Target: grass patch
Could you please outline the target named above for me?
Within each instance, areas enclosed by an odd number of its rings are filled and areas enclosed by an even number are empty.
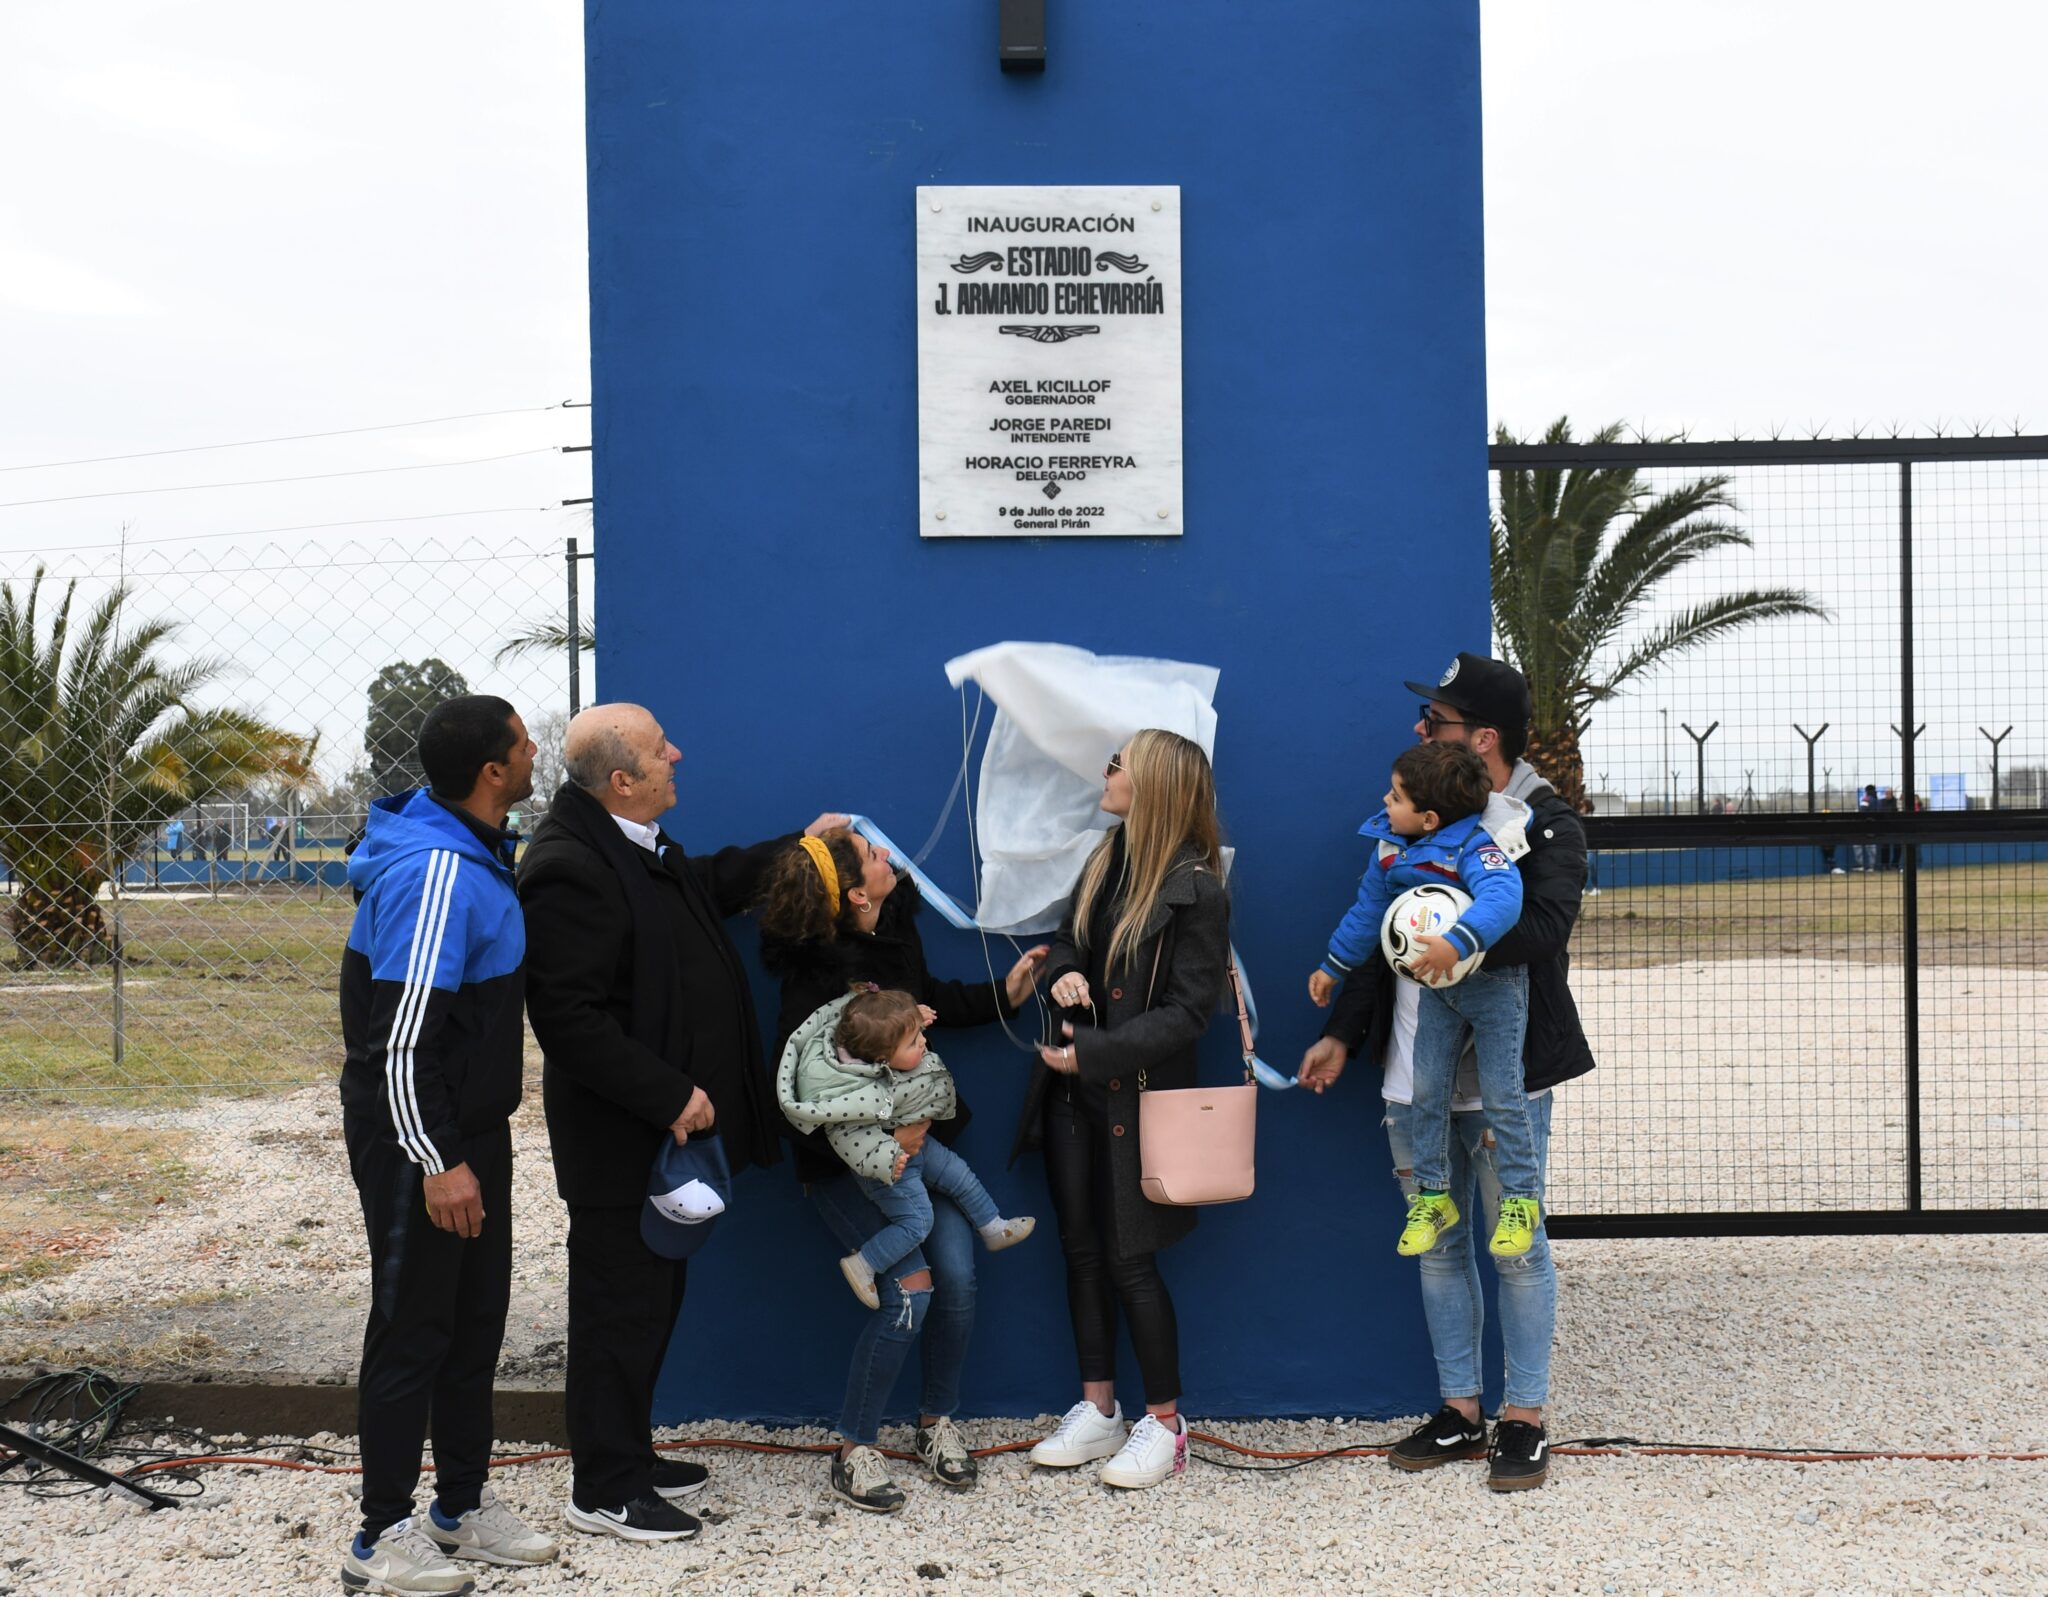
[[[1903,960],[1906,921],[1903,877],[1893,872],[1843,875],[1775,877],[1644,887],[1613,887],[1585,902],[1569,946],[1575,969],[1786,957],[1895,965]],[[2048,965],[2048,870],[2035,861],[1926,870],[1917,876],[1921,963],[1939,965],[1987,962],[2010,968]]]
[[[120,1227],[159,1206],[183,1201],[193,1182],[193,1170],[183,1157],[190,1138],[173,1131],[107,1126],[85,1115],[47,1112],[10,1115],[0,1127],[0,1291],[51,1278],[100,1253]]]

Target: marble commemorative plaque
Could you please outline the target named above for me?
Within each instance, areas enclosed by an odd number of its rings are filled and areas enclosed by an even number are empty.
[[[1177,536],[1183,531],[1180,306],[1180,189],[1142,186],[936,186],[917,189],[918,395],[921,534],[926,537],[1061,536]]]

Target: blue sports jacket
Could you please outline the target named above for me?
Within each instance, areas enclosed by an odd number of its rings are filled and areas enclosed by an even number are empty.
[[[341,1092],[345,1115],[376,1117],[408,1157],[432,1175],[464,1162],[463,1142],[502,1126],[519,1104],[522,1084],[525,929],[513,885],[511,833],[487,842],[489,829],[419,790],[375,802],[348,871],[359,901],[343,958],[340,1003],[345,1050]]]
[[[1521,913],[1522,883],[1511,852],[1486,831],[1485,822],[1503,800],[1495,794],[1487,812],[1453,822],[1422,838],[1408,839],[1392,832],[1384,808],[1359,828],[1360,834],[1377,842],[1374,858],[1362,876],[1357,900],[1333,934],[1321,969],[1339,980],[1380,951],[1380,931],[1387,910],[1404,890],[1431,882],[1460,886],[1472,898],[1472,906],[1445,935],[1464,957],[1490,947],[1515,924]],[[1527,851],[1516,827],[1517,853]]]

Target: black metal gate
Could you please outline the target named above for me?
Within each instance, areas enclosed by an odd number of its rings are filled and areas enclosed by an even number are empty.
[[[1725,476],[1752,546],[1726,548],[1664,576],[1648,609],[1658,616],[1740,589],[1794,585],[1828,608],[1828,620],[1769,621],[1719,640],[1631,683],[1596,707],[1583,744],[1597,882],[1573,938],[1573,986],[1602,1068],[1560,1090],[1550,1184],[1556,1236],[2033,1231],[2048,1229],[2048,539],[2048,437],[1495,446],[1493,469],[1563,473],[1629,466],[1653,495],[1706,475]],[[1652,622],[1639,618],[1617,643],[1641,639]]]

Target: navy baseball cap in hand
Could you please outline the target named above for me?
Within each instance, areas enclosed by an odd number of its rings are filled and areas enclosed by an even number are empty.
[[[718,1135],[700,1135],[681,1145],[666,1137],[650,1171],[640,1227],[645,1244],[659,1256],[677,1260],[689,1258],[701,1247],[730,1201],[732,1181],[728,1161]]]

